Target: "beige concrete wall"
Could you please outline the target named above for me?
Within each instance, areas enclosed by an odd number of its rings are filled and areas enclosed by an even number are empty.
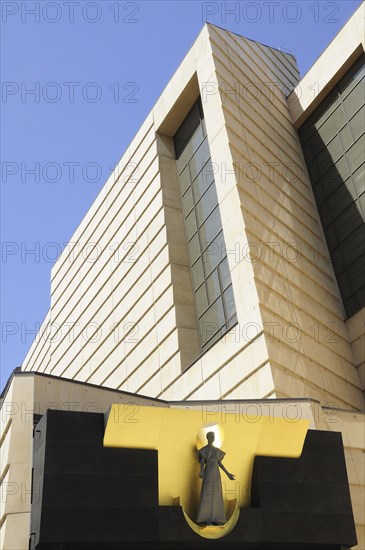
[[[360,381],[347,331],[344,325],[342,304],[335,281],[297,135],[290,118],[284,93],[298,81],[298,72],[292,56],[207,24],[182,63],[78,229],[52,271],[51,308],[42,333],[24,361],[23,368],[168,399],[296,397],[311,397],[327,404],[362,410],[364,405]],[[183,224],[172,137],[200,92],[202,98],[239,324],[201,357]]]
[[[23,368],[149,395],[180,398],[190,395],[196,397],[209,392],[212,397],[225,396],[242,385],[242,395],[256,397],[272,395],[274,391],[264,339],[259,341],[255,332],[244,340],[235,333],[228,336],[203,358],[192,365],[184,376],[180,374],[199,356],[200,351],[176,169],[171,137],[175,132],[202,88],[214,72],[209,27],[205,27],[194,45],[81,224],[52,271],[51,294],[51,308],[40,334],[23,363]],[[239,310],[248,312],[253,324],[262,320],[255,310],[257,299],[253,285],[250,299],[243,304],[238,295],[236,299]],[[258,363],[247,345],[249,340],[256,340],[255,353]],[[216,94],[221,126],[224,122],[218,93]],[[212,119],[209,130],[211,141],[216,137]],[[249,265],[244,276],[252,282],[252,270]],[[254,383],[251,375],[256,372],[257,376]],[[247,365],[241,370],[239,361]]]
[[[295,82],[296,72],[290,57],[216,28],[210,28],[210,34],[216,72],[211,80],[216,79],[225,123],[222,129],[216,132],[211,142],[212,158],[225,163],[226,173],[234,167],[234,175],[229,179],[222,174],[216,178],[227,248],[245,252],[230,255],[234,292],[238,299],[238,317],[241,327],[255,319],[250,312],[241,310],[241,305],[254,286],[257,297],[255,308],[259,310],[275,394],[281,397],[310,397],[328,405],[363,410],[364,403],[361,385],[344,319],[343,307],[328,256],[327,249],[296,131],[292,126],[283,89]],[[207,127],[209,137],[210,127],[209,108],[217,109],[216,97],[208,97],[203,107],[208,108]],[[222,91],[236,89],[239,82],[242,92],[233,96]],[[258,90],[250,101],[245,94],[245,88]],[[270,96],[264,92],[267,81],[274,82]],[[224,155],[221,148],[228,140],[228,152]],[[242,218],[237,222],[239,218],[237,204]],[[251,276],[244,276],[251,269]]]
[[[169,364],[149,395],[155,395],[184,369],[199,353],[197,330],[178,187],[175,160],[169,172],[165,160],[172,160],[171,142],[166,148],[161,139],[157,140],[152,115],[147,120],[73,237],[74,249],[68,247],[53,269],[51,288],[51,308],[40,337],[33,345],[23,364],[23,370],[32,370],[132,391],[144,391],[143,386]],[[157,144],[161,152],[157,156]]]
[[[0,547],[4,550],[23,550],[28,549],[30,520],[31,494],[31,479],[33,418],[32,407],[34,392],[32,377],[17,377],[17,384],[12,383],[1,407],[0,446],[0,466],[1,470],[0,477]]]

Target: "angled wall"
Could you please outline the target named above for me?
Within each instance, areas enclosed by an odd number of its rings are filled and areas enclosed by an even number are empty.
[[[52,271],[50,313],[22,368],[168,399],[298,397],[312,397],[328,405],[363,409],[361,385],[350,340],[344,324],[342,304],[327,255],[325,242],[296,131],[290,117],[286,95],[298,82],[298,72],[292,56],[212,26],[206,25],[76,232]],[[237,313],[238,323],[205,353],[201,355],[172,138],[200,93],[202,102]]]

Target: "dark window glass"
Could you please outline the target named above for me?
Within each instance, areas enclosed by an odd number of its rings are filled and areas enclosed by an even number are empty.
[[[192,265],[196,260],[201,257],[201,251],[199,239],[197,232],[188,243],[188,247],[191,261]]]
[[[187,238],[190,239],[194,236],[197,231],[197,225],[195,212],[193,209],[188,216],[186,216],[185,220],[185,224],[186,228]]]
[[[226,257],[226,252],[222,230],[217,236],[205,249],[202,256],[206,278],[212,272]]]
[[[359,198],[359,199],[356,203],[357,207],[358,205],[359,212],[364,219],[365,211],[365,193],[363,193]]]
[[[201,258],[200,258],[192,265],[191,269],[193,282],[193,288],[196,289],[204,282],[204,275],[203,264]]]
[[[342,244],[333,249],[332,254],[334,266],[339,276],[341,274],[346,270],[352,270],[352,266],[360,257],[364,255],[365,237],[365,226],[360,224]]]
[[[349,178],[349,173],[346,161],[343,157],[315,184],[314,189],[314,194],[315,192],[317,202],[320,204],[343,183],[344,180]]]
[[[192,135],[196,129],[200,125],[201,115],[201,102],[196,102],[181,125],[174,138],[175,150],[177,160],[181,155],[183,150],[187,145]]]
[[[347,299],[351,297],[353,293],[353,289],[360,290],[365,286],[365,282],[363,278],[363,274],[365,267],[365,256],[361,256],[361,257],[357,259],[351,267],[351,269],[346,269],[339,277],[340,281],[343,286],[345,299]]]
[[[221,228],[219,208],[218,204],[207,218],[206,218],[205,222],[201,225],[199,229],[199,233],[203,249],[205,249],[214,239]]]
[[[341,153],[346,152],[348,148],[352,146],[354,142],[353,136],[349,124],[346,124],[339,133],[339,137],[341,145]]]
[[[214,167],[211,160],[202,107],[199,100],[190,111],[174,138],[183,211],[197,315],[202,351],[206,351],[228,330],[237,322],[230,272],[228,267],[214,174]]]
[[[364,161],[365,141],[365,137],[363,134],[357,141],[346,153],[346,159],[351,173],[355,171]]]
[[[344,111],[341,104],[330,116],[321,126],[316,125],[317,132],[319,137],[324,144],[328,144],[342,127],[346,124],[346,120]]]
[[[352,134],[354,142],[355,141],[362,135],[364,131],[365,111],[365,106],[362,106],[350,121],[350,127]]]
[[[208,306],[208,302],[206,289],[206,285],[202,284],[196,292],[195,296],[196,298],[196,303],[197,307],[198,317],[200,317],[207,308]]]
[[[358,290],[357,292],[353,294],[347,299],[344,302],[347,310],[353,311],[355,312],[360,310],[363,306],[361,305],[365,303],[365,286]]]
[[[222,299],[218,298],[205,312],[200,318],[199,321],[201,332],[203,346],[216,333],[224,326],[225,322],[224,312]]]
[[[229,286],[231,279],[229,267],[227,258],[225,258],[219,265],[218,267],[220,282],[222,290],[223,290]]]
[[[221,294],[221,290],[219,280],[218,274],[217,270],[214,270],[211,274],[206,280],[206,284],[208,296],[208,299],[210,304],[214,302]]]
[[[178,160],[178,168],[180,169],[186,165],[193,156],[195,152],[201,144],[204,138],[203,132],[201,126],[199,125],[194,132],[187,144],[185,148],[182,152]]]
[[[354,114],[358,111],[360,105],[364,105],[364,97],[365,95],[364,82],[362,81],[357,84],[357,85],[343,100],[344,109],[347,117],[347,120],[351,119]]]
[[[179,176],[180,186],[181,192],[182,194],[186,192],[190,185],[190,178],[188,166],[186,166]]]
[[[365,279],[365,227],[364,223],[365,193],[364,154],[365,147],[364,124],[364,113],[365,91],[364,83],[365,67],[363,54],[329,95],[303,125],[298,131],[328,245],[332,262],[347,315],[351,316],[365,305],[364,283]]]
[[[233,292],[232,285],[231,285],[224,291],[223,296],[223,301],[224,305],[225,313],[228,318],[235,314],[235,308]]]
[[[352,175],[352,180],[354,184],[356,191],[357,195],[360,196],[365,190],[365,163],[363,163]]]
[[[320,152],[316,152],[314,159],[310,166],[310,171],[311,177],[314,183],[330,170],[334,163],[335,163],[339,160],[343,153],[339,136],[335,136],[332,140],[327,146],[322,148]]]
[[[203,168],[206,164],[210,157],[208,142],[208,140],[206,137],[194,154],[191,158],[189,162],[189,166],[190,176],[191,180],[194,180],[198,174],[202,171]]]
[[[202,196],[208,188],[214,181],[214,171],[212,163],[209,159],[195,179],[193,180],[191,184],[195,203],[197,203]]]
[[[196,214],[199,227],[203,222],[207,219],[209,215],[217,205],[217,195],[214,182],[212,183],[208,189],[201,198],[196,205]]]
[[[355,63],[353,72],[350,70],[343,78],[338,84],[338,88],[340,92],[342,97],[346,97],[355,86],[364,78],[365,74],[365,66],[363,62],[362,62],[360,57],[359,61]]]
[[[347,185],[342,185],[331,195],[328,198],[319,209],[322,219],[322,223],[329,224],[341,214],[348,206],[353,204],[353,194],[349,192],[349,187],[354,189],[351,180],[348,180]]]
[[[363,225],[363,222],[360,216],[355,203],[354,203],[348,208],[337,218],[330,225],[326,226],[326,230],[327,240],[330,251],[333,250],[345,241],[358,227]]]
[[[191,188],[189,187],[185,194],[184,194],[182,198],[183,212],[185,217],[191,212],[194,207],[193,197]]]

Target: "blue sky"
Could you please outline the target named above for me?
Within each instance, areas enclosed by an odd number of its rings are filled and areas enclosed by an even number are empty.
[[[1,109],[1,238],[2,242],[1,283],[1,318],[2,340],[0,385],[2,389],[13,369],[21,364],[34,338],[34,332],[46,315],[50,304],[50,272],[56,258],[69,240],[118,161],[207,20],[241,35],[290,52],[296,56],[301,75],[306,72],[360,4],[360,0],[314,1],[243,1],[239,2],[161,1],[76,0],[8,1],[1,2],[1,72],[2,86]]]

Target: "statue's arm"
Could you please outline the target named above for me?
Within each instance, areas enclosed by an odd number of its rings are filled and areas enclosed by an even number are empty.
[[[220,459],[218,462],[219,467],[225,472],[225,473],[230,480],[234,480],[235,478],[235,476],[233,474],[229,473],[225,467],[222,463]]]

